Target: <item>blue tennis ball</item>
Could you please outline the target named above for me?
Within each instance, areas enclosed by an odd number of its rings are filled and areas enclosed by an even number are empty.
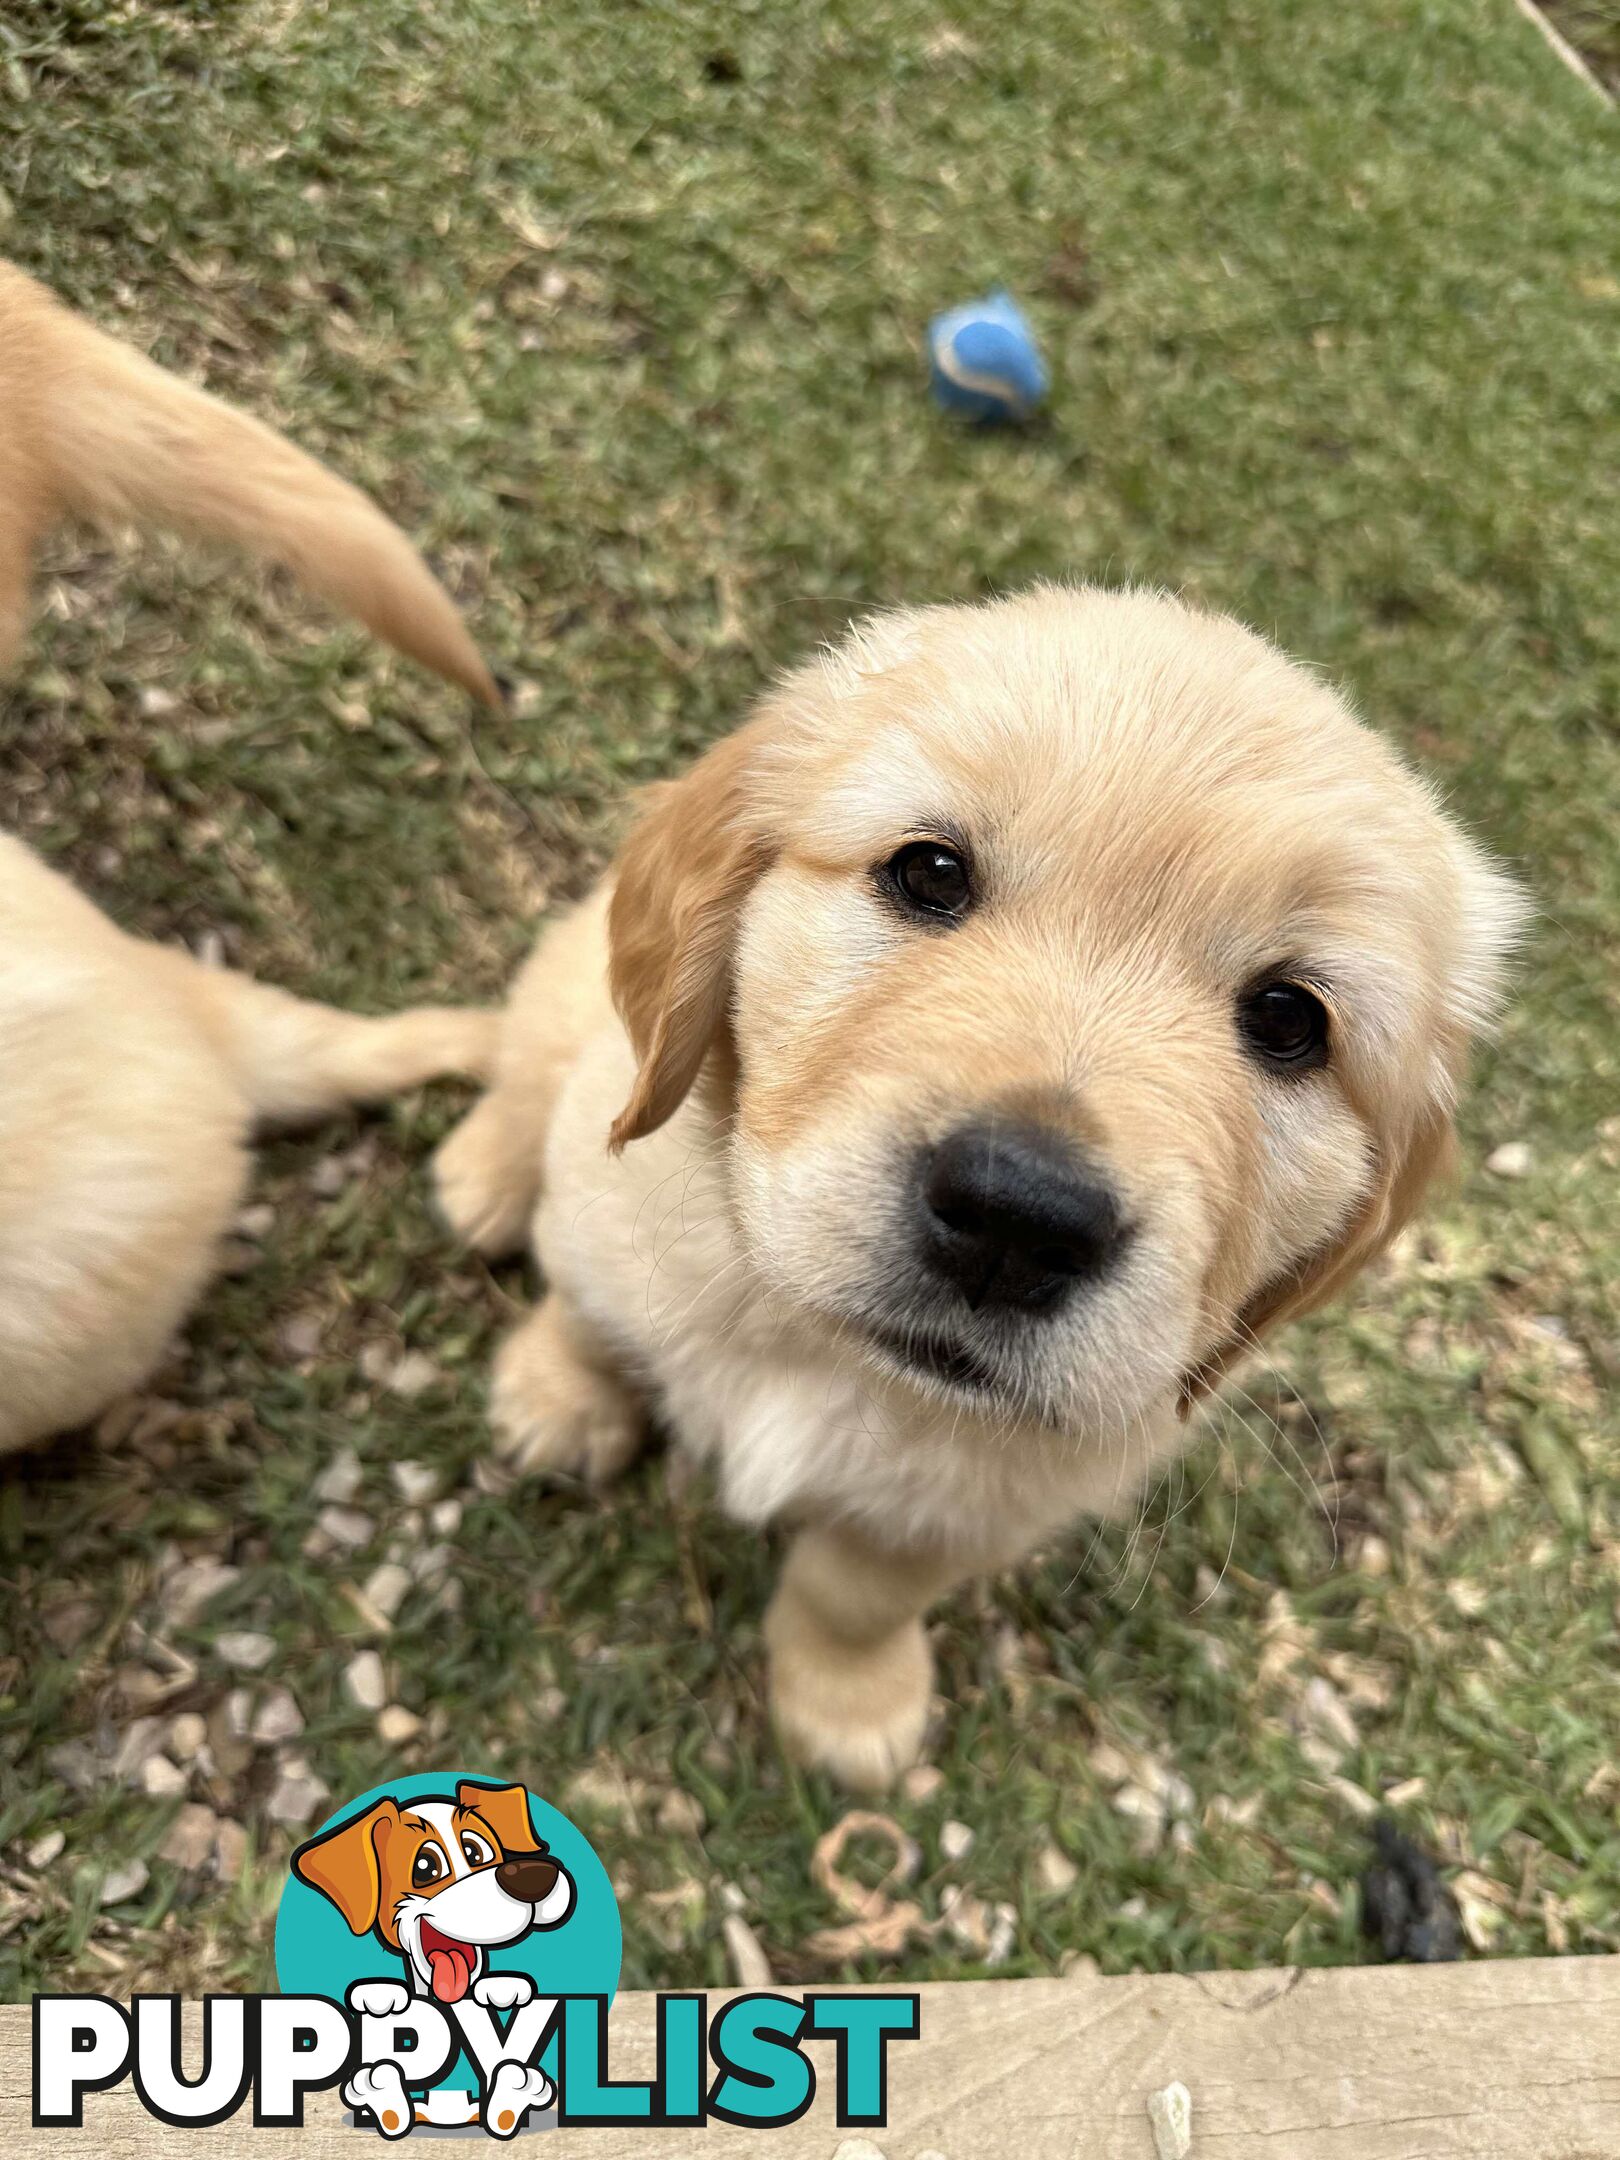
[[[928,351],[931,390],[943,408],[983,423],[1017,421],[1029,417],[1044,400],[1049,380],[1030,326],[1018,306],[1003,289],[936,315],[928,329]]]

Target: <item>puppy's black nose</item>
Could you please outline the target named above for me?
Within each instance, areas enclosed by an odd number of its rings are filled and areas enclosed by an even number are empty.
[[[502,1860],[495,1869],[496,1880],[500,1888],[522,1903],[538,1904],[548,1895],[557,1882],[559,1871],[558,1864],[548,1856],[536,1853],[520,1855]]]
[[[926,1151],[921,1164],[921,1247],[930,1269],[956,1287],[970,1306],[1036,1312],[1054,1309],[1080,1282],[1104,1274],[1125,1240],[1126,1226],[1113,1188],[1060,1135],[1037,1126],[1000,1123],[963,1126]]]

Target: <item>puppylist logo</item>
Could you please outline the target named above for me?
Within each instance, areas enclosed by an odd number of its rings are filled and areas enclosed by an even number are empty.
[[[302,2127],[305,2096],[338,2087],[355,2126],[396,2141],[419,2126],[482,2140],[559,2124],[697,2128],[711,2119],[761,2129],[794,2123],[815,2103],[818,2075],[801,2043],[819,2038],[835,2043],[837,2125],[880,2128],[887,2119],[887,2042],[918,2035],[918,1999],[912,1994],[740,1994],[711,2012],[702,1993],[657,1997],[657,2069],[651,2080],[612,2079],[606,2027],[621,1962],[621,1928],[611,1880],[589,1841],[564,1815],[524,1788],[490,1778],[425,1776],[396,1780],[340,1810],[295,1852],[275,1931],[278,1995],[204,1997],[200,2067],[184,2066],[178,1996],[136,1996],[128,2008],[100,1996],[41,1995],[34,2000],[33,2126],[84,2130],[87,2097],[129,2080],[145,2111],[176,2128],[214,2126],[250,2108],[254,2127]]]

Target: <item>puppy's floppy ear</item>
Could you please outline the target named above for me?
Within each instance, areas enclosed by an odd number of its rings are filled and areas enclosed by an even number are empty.
[[[750,889],[769,861],[771,851],[754,804],[750,783],[766,723],[757,718],[715,746],[680,780],[658,787],[620,855],[609,917],[610,977],[613,996],[640,1063],[634,1087],[610,1132],[613,1150],[662,1126],[689,1092],[724,1025],[738,919]]]
[[[1521,938],[1531,910],[1526,894],[1465,835],[1444,820],[1444,865],[1434,913],[1449,925],[1438,966],[1440,1004],[1421,1098],[1397,1132],[1384,1134],[1374,1186],[1339,1236],[1288,1273],[1265,1285],[1236,1316],[1232,1332],[1183,1379],[1180,1406],[1182,1417],[1271,1329],[1328,1301],[1386,1248],[1415,1213],[1427,1188],[1451,1166],[1456,1151],[1451,1110],[1465,1069],[1471,1040],[1490,1025],[1500,1004],[1506,965]]]
[[[1238,1314],[1232,1331],[1182,1382],[1180,1413],[1184,1418],[1255,1345],[1262,1334],[1327,1302],[1384,1250],[1414,1214],[1429,1184],[1449,1167],[1454,1155],[1454,1137],[1449,1113],[1438,1107],[1425,1111],[1406,1146],[1382,1168],[1373,1188],[1338,1237],[1286,1274],[1263,1286]]]
[[[456,1799],[459,1807],[477,1813],[494,1833],[503,1853],[510,1854],[535,1851],[538,1843],[530,1815],[527,1792],[521,1787],[514,1785],[494,1787],[463,1781],[457,1785]]]
[[[377,1923],[381,1906],[381,1876],[378,1849],[379,1832],[384,1839],[399,1824],[400,1812],[393,1799],[384,1799],[360,1816],[302,1845],[292,1856],[292,1869],[299,1878],[333,1902],[355,1935],[367,1934]]]

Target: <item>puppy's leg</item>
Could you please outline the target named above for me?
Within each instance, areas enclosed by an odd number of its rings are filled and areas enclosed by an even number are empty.
[[[514,1102],[512,1088],[501,1084],[482,1099],[449,1136],[435,1155],[433,1172],[439,1209],[450,1229],[468,1246],[494,1260],[522,1249],[539,1198],[542,1150],[548,1107]]]
[[[960,1557],[887,1551],[846,1525],[802,1529],[794,1538],[765,1622],[772,1715],[786,1749],[806,1765],[827,1769],[850,1788],[880,1790],[916,1759],[923,1739],[930,1703],[932,1663],[921,1621],[928,1607],[972,1568]]]
[[[494,1258],[522,1247],[540,1197],[544,1154],[558,1095],[583,1043],[613,1018],[607,982],[606,891],[601,891],[548,926],[514,986],[501,1020],[495,1079],[488,1093],[442,1146],[434,1164],[439,1206],[450,1227],[475,1248]]]
[[[496,1453],[512,1467],[526,1472],[555,1471],[582,1475],[597,1486],[609,1482],[633,1462],[645,1435],[642,1408],[599,1356],[558,1295],[552,1294],[505,1342],[496,1359],[491,1400]]]

